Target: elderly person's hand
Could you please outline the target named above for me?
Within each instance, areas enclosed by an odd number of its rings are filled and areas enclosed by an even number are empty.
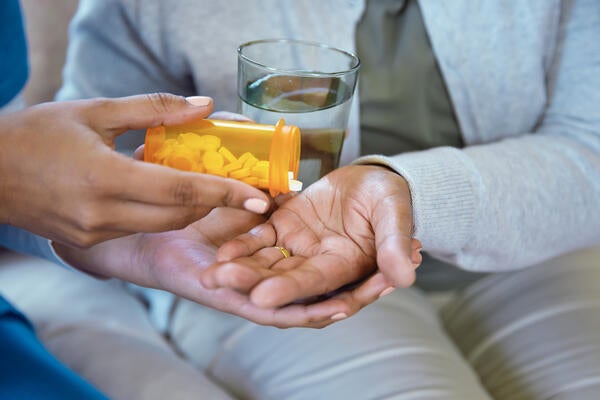
[[[181,123],[205,117],[212,111],[212,99],[204,97],[185,98],[166,94],[154,94],[115,99],[100,99],[42,104],[22,111],[0,117],[0,222],[28,230],[58,242],[85,248],[101,241],[137,232],[154,232],[181,228],[209,213],[214,207],[227,206],[246,209],[260,213],[268,210],[270,198],[262,191],[235,180],[177,170],[135,160],[113,150],[115,138],[128,130]]]
[[[263,217],[246,211],[229,208],[217,208],[204,218],[181,230],[159,233],[136,234],[107,241],[87,249],[80,249],[55,243],[55,250],[66,262],[86,272],[99,276],[119,278],[142,286],[162,289],[210,307],[239,316],[260,324],[277,326],[283,328],[296,326],[321,328],[335,321],[330,317],[349,311],[345,301],[333,299],[310,305],[296,304],[274,309],[261,308],[252,303],[246,294],[227,288],[206,289],[201,283],[200,274],[204,269],[215,262],[215,254],[219,245],[263,222]]]
[[[415,268],[421,263],[420,242],[412,237],[412,210],[410,193],[407,182],[398,174],[384,167],[371,165],[358,165],[344,167],[334,171],[283,204],[271,216],[267,222],[223,245],[217,253],[218,262],[202,273],[202,283],[209,288],[230,288],[248,294],[253,303],[268,310],[295,302],[315,301],[315,296],[324,296],[345,302],[347,307],[337,318],[347,316],[396,287],[407,287],[415,281]],[[345,286],[359,282],[358,290]]]

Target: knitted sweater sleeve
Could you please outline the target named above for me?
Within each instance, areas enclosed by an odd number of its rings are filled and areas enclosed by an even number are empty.
[[[389,157],[369,156],[358,159],[355,163],[380,163],[388,166],[404,176],[410,184],[414,214],[415,236],[423,242],[424,249],[434,256],[472,271],[501,271],[532,265],[561,254],[600,243],[600,41],[600,3],[595,0],[576,0],[571,10],[557,49],[555,68],[548,80],[548,104],[539,123],[533,131],[490,142],[457,149],[444,147]]]

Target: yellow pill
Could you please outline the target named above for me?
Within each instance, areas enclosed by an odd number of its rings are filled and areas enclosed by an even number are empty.
[[[224,165],[224,160],[222,155],[215,151],[206,151],[203,156],[202,159],[204,166],[207,170],[209,169],[218,170],[222,169]]]
[[[242,163],[238,160],[223,167],[223,170],[227,172],[229,172],[240,169],[243,167]]]
[[[269,162],[267,161],[261,160],[256,163],[251,169],[251,175],[259,178],[266,179],[268,178],[269,174]]]
[[[221,169],[206,168],[206,173],[223,177],[227,177],[227,173]]]
[[[269,187],[269,180],[267,179],[259,179],[258,182],[258,187],[262,189],[268,189]]]
[[[243,178],[241,180],[246,183],[256,187],[258,186],[259,179],[256,177],[251,176]]]
[[[191,160],[195,162],[200,162],[201,160],[200,154],[202,154],[198,151],[195,151],[181,144],[177,144],[173,146],[173,153],[171,154],[176,154],[190,159]]]
[[[200,135],[197,134],[192,132],[185,132],[187,133],[183,133],[179,134],[177,138],[178,142],[188,147],[196,149],[200,149],[202,145],[203,141]]]
[[[218,151],[225,159],[228,163],[232,163],[237,161],[237,159],[226,147],[222,146],[223,147],[220,147]]]
[[[242,168],[231,172],[229,174],[230,177],[235,179],[239,179],[247,177],[251,176],[250,175],[250,169],[246,168]]]
[[[171,149],[167,147],[163,146],[157,152],[156,151],[152,157],[152,161],[154,162],[161,163],[166,159],[171,152]]]
[[[171,167],[181,170],[186,171],[191,171],[194,166],[194,162],[187,157],[177,154],[169,155],[165,161],[165,164]]]
[[[173,150],[175,145],[177,144],[176,140],[172,139],[167,139],[162,145],[158,151],[156,151],[153,157],[156,163],[157,162],[161,162],[169,156]]]
[[[202,142],[201,143],[201,149],[202,149],[206,151],[214,151],[216,152],[221,146],[221,141],[219,137],[212,135],[205,135],[201,136],[201,138]]]
[[[200,173],[204,173],[207,171],[201,163],[196,163],[193,168],[193,171],[196,172]]]
[[[243,166],[245,168],[250,168],[254,166],[258,161],[258,159],[252,155],[253,156],[249,157],[244,161]]]
[[[255,166],[255,167],[268,169],[269,165],[269,161],[265,160],[259,160]]]
[[[249,152],[246,152],[242,154],[238,159],[242,164],[246,162],[246,160],[254,156],[253,154]]]

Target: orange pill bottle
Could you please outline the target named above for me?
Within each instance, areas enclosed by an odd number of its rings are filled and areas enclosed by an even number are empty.
[[[147,129],[145,139],[144,160],[150,162],[168,166],[181,170],[205,173],[236,179],[262,189],[267,189],[272,196],[293,191],[300,191],[302,184],[297,179],[300,157],[301,135],[298,127],[286,124],[281,118],[276,125],[272,125],[220,120],[203,119],[183,125],[173,126],[160,126]]]

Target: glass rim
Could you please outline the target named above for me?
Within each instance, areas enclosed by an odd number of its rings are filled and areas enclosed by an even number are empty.
[[[237,47],[238,58],[243,60],[259,68],[275,73],[284,73],[295,76],[314,77],[338,77],[357,72],[361,65],[359,57],[354,53],[332,46],[320,42],[295,39],[289,39],[283,38],[277,39],[273,38],[271,39],[262,39],[249,41],[241,44]],[[254,60],[243,54],[243,49],[258,44],[264,44],[267,43],[291,43],[313,47],[317,47],[321,49],[330,50],[345,55],[354,61],[353,65],[349,68],[342,71],[328,72],[313,72],[302,70],[281,68],[271,67]]]

